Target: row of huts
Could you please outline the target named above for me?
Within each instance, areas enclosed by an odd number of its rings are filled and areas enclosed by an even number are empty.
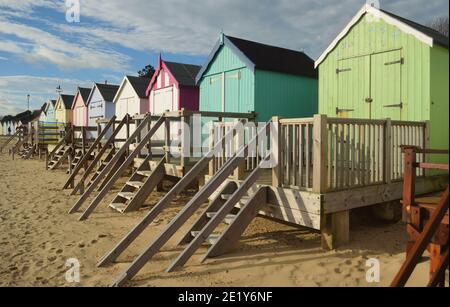
[[[250,41],[221,34],[205,64],[201,66],[165,61],[160,57],[156,70],[152,78],[125,76],[120,85],[94,83],[92,88],[78,88],[73,96],[62,94],[57,99],[46,102],[39,121],[47,122],[70,123],[76,126],[95,126],[98,119],[109,118],[114,115],[120,120],[127,114],[131,115],[148,113],[161,114],[165,111],[183,109],[222,112],[256,112],[258,121],[266,121],[274,115],[285,117],[308,117],[318,113],[335,117],[377,119],[384,118],[407,121],[429,121],[431,134],[430,146],[436,148],[448,148],[448,107],[449,103],[448,82],[448,38],[434,30],[390,13],[365,5],[315,62],[305,53]]]

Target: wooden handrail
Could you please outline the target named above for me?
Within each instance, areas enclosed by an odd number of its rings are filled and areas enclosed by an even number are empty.
[[[101,142],[101,141],[108,131],[109,129],[112,125],[116,118],[117,117],[113,116],[109,123],[106,126],[101,133],[100,133],[95,141],[88,150],[83,156],[81,160],[72,172],[69,177],[63,189],[67,188],[68,184],[73,183],[73,182],[75,178],[78,173],[88,160],[95,149]],[[107,146],[107,144],[104,145]]]

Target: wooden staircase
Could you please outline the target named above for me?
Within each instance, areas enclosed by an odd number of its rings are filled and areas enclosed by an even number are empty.
[[[72,147],[67,145],[63,145],[58,149],[52,157],[47,166],[47,170],[54,170],[58,168],[63,162],[66,158],[67,159],[72,152]]]
[[[238,188],[232,184],[226,184],[226,181],[245,160],[251,147],[257,144],[260,134],[270,129],[270,123],[267,123],[252,140],[235,154],[231,159],[226,162],[223,166],[183,208],[178,214],[153,241],[133,262],[114,284],[114,286],[121,286],[136,275],[140,270],[167,242],[196,212],[221,186],[225,185],[219,196],[215,198],[194,225],[183,238],[180,243],[188,243],[187,247],[172,265],[168,268],[168,272],[184,264],[203,243],[208,243],[212,246],[205,257],[222,254],[230,249],[231,243],[236,242],[250,222],[257,214],[262,206],[266,204],[266,196],[267,192],[265,188],[260,189],[255,192],[250,191],[261,173],[263,164],[267,159],[263,160]],[[213,149],[196,164],[159,202],[144,218],[139,224],[120,241],[118,245],[99,262],[99,266],[109,264],[116,260],[120,255],[170,203],[173,199],[187,187],[189,183],[196,179],[208,165],[216,153],[220,152],[223,142],[233,136],[234,131],[231,130],[215,145]],[[225,231],[219,234],[212,234],[217,226],[223,223],[230,223]],[[240,202],[241,208],[238,214],[234,216],[233,211]],[[249,201],[244,200],[246,195]]]
[[[19,137],[22,132],[20,131],[16,131],[15,134],[11,135],[6,141],[5,143],[0,146],[0,153],[4,152],[3,151],[3,149],[5,149],[7,145],[17,137]]]
[[[29,159],[35,152],[36,151],[36,147],[37,145],[26,144],[21,152],[19,152],[20,157],[25,160]]]
[[[122,128],[129,119],[129,114],[122,119],[122,120],[115,129],[116,116],[113,116],[91,146],[87,151],[85,156],[80,159],[77,163],[63,187],[63,189],[74,188],[70,195],[75,195],[79,191],[83,194],[85,182],[89,177],[92,172],[98,165],[102,166],[102,163],[111,161],[114,152],[115,142],[114,142],[117,135]],[[112,126],[114,131],[108,139],[105,144],[101,145],[101,141]],[[75,186],[75,179],[83,167],[85,167],[85,171],[78,183]],[[100,161],[106,153],[107,157],[104,161]],[[98,152],[94,151],[100,146],[101,147]],[[96,172],[104,170],[99,168],[98,168]],[[89,156],[92,161],[89,163]]]
[[[163,180],[165,176],[165,157],[158,163],[154,169],[151,169],[150,165],[151,155],[148,155],[144,160],[142,164],[130,178],[109,206],[109,207],[122,213],[125,213],[139,210],[148,197],[152,192]]]
[[[123,163],[121,163],[117,170],[109,179],[107,182],[105,181],[100,192],[89,205],[80,217],[80,220],[86,220],[95,209],[120,177],[132,163],[136,157],[151,139],[151,138],[165,121],[165,119],[162,115],[154,124],[150,130],[140,141],[132,152],[128,155]],[[145,118],[114,156],[111,160],[100,173],[80,198],[69,211],[71,214],[76,212],[82,205],[88,197],[98,185],[105,176],[124,154],[128,149],[131,144],[135,142],[135,140],[140,139],[141,131],[148,126],[152,117],[148,114]]]

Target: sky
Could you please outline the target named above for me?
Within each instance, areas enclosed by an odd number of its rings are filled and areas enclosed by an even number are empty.
[[[65,15],[77,0],[0,0],[0,115],[15,114],[27,109],[27,95],[30,94],[30,109],[38,109],[46,100],[57,97],[56,88],[60,84],[65,94],[73,94],[77,86],[91,86],[93,82],[105,82],[119,84],[125,74],[136,75],[139,70],[148,64],[156,65],[160,53],[165,60],[202,65],[223,30],[225,34],[283,47],[303,51],[316,60],[321,53],[364,4],[365,0],[168,0],[161,1],[151,0],[80,0],[80,22],[68,22]],[[449,0],[383,0],[379,3],[381,8],[423,24],[427,24],[436,17],[448,15]]]

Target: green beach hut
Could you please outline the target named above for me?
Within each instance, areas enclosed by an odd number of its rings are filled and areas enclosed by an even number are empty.
[[[387,119],[409,121],[430,121],[430,147],[437,149],[448,149],[449,113],[449,55],[448,51],[449,41],[447,37],[432,29],[385,11],[365,5],[324,52],[316,62],[319,72],[319,113],[331,116],[371,119]]]
[[[302,52],[266,45],[221,34],[220,38],[197,76],[197,83],[200,87],[200,111],[229,112],[243,113],[256,112],[258,121],[266,121],[275,115],[286,117],[309,117],[317,113],[318,97],[318,88],[317,73],[314,67],[314,61]]]

